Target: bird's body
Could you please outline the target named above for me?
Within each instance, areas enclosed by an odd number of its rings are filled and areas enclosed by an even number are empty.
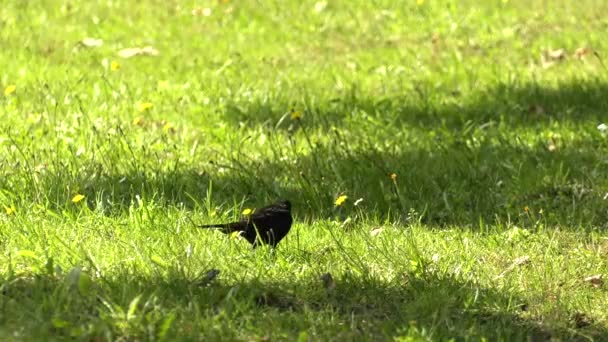
[[[205,225],[199,226],[203,228],[215,228],[219,229],[226,234],[237,232],[255,247],[259,245],[266,244],[270,245],[274,247],[286,236],[290,229],[293,221],[291,214],[291,203],[287,200],[281,200],[270,205],[256,210],[255,212],[239,221],[230,223]]]

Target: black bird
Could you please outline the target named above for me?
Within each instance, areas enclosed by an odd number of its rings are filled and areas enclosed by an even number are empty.
[[[230,234],[234,232],[239,232],[246,240],[252,244],[254,248],[263,244],[268,244],[274,247],[286,236],[290,229],[293,221],[291,214],[291,203],[287,200],[280,200],[268,206],[256,210],[250,215],[237,222],[218,224],[203,225],[198,227],[205,228],[218,228],[225,234]]]

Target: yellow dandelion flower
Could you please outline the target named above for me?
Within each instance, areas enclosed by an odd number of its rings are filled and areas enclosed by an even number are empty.
[[[139,102],[137,105],[139,111],[143,111],[141,112],[148,110],[153,107],[153,104],[150,102]]]
[[[301,111],[299,111],[292,109],[291,112],[291,119],[294,120],[300,120],[302,117],[303,116]]]
[[[11,215],[15,214],[16,210],[15,206],[13,205],[9,205],[11,206],[4,206],[4,207],[6,214],[7,215]]]
[[[242,215],[246,216],[251,214],[252,212],[252,210],[248,208],[247,208],[242,211]]]
[[[8,85],[4,90],[4,95],[7,96],[11,95],[12,94],[16,91],[16,86],[14,85]]]
[[[342,195],[338,197],[335,201],[335,206],[339,206],[343,204],[346,200],[349,197],[345,195]]]
[[[112,71],[116,71],[120,69],[120,67],[121,67],[119,63],[115,61],[112,61],[110,64],[110,70]]]
[[[174,127],[172,123],[168,122],[164,124],[162,130],[163,128],[163,132],[168,133],[168,132],[172,132],[174,131]]]
[[[75,195],[72,199],[72,202],[75,203],[77,203],[81,201],[85,198],[85,196],[81,194],[79,194]]]
[[[395,173],[391,173],[390,176],[391,179],[395,182],[397,179],[397,174]]]

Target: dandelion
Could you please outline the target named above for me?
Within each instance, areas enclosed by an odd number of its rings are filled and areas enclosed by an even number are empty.
[[[391,172],[390,177],[393,182],[396,182],[397,178],[397,174],[396,173],[392,173]]]
[[[340,206],[345,203],[345,202],[348,197],[349,196],[344,195],[340,195],[335,201],[335,206]]]
[[[11,95],[12,94],[16,91],[16,86],[14,85],[8,85],[4,90],[4,95],[7,96]]]
[[[529,207],[527,206],[524,207],[524,212],[528,214],[529,212]]]
[[[110,70],[112,71],[116,71],[120,69],[120,67],[121,67],[119,63],[115,61],[112,61],[110,64]]]
[[[15,214],[16,210],[15,206],[13,205],[9,206],[4,206],[4,208],[7,216],[8,214],[9,216]]]
[[[153,104],[150,102],[138,102],[137,106],[139,111],[143,112],[144,111],[148,110],[153,107]]]
[[[175,129],[173,124],[169,122],[167,122],[163,125],[162,129],[164,133],[171,133],[175,132]]]
[[[75,203],[77,203],[81,201],[85,198],[85,196],[81,194],[79,194],[75,195],[72,199],[72,202]]]
[[[292,109],[291,112],[291,119],[294,120],[300,120],[302,117],[303,116],[301,111],[298,111],[294,109]]]
[[[251,214],[252,212],[253,211],[249,208],[247,208],[243,210],[242,213],[243,216],[247,216]]]

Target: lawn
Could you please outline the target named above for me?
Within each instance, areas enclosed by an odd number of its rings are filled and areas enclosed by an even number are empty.
[[[599,124],[608,123],[608,3],[593,0],[333,1],[112,1],[5,0],[0,8],[0,340],[184,340],[305,341],[332,340],[467,341],[608,340],[608,247],[608,130]],[[277,249],[252,248],[245,240],[195,226],[237,219],[245,209],[258,208],[281,197],[292,201],[295,224]]]

